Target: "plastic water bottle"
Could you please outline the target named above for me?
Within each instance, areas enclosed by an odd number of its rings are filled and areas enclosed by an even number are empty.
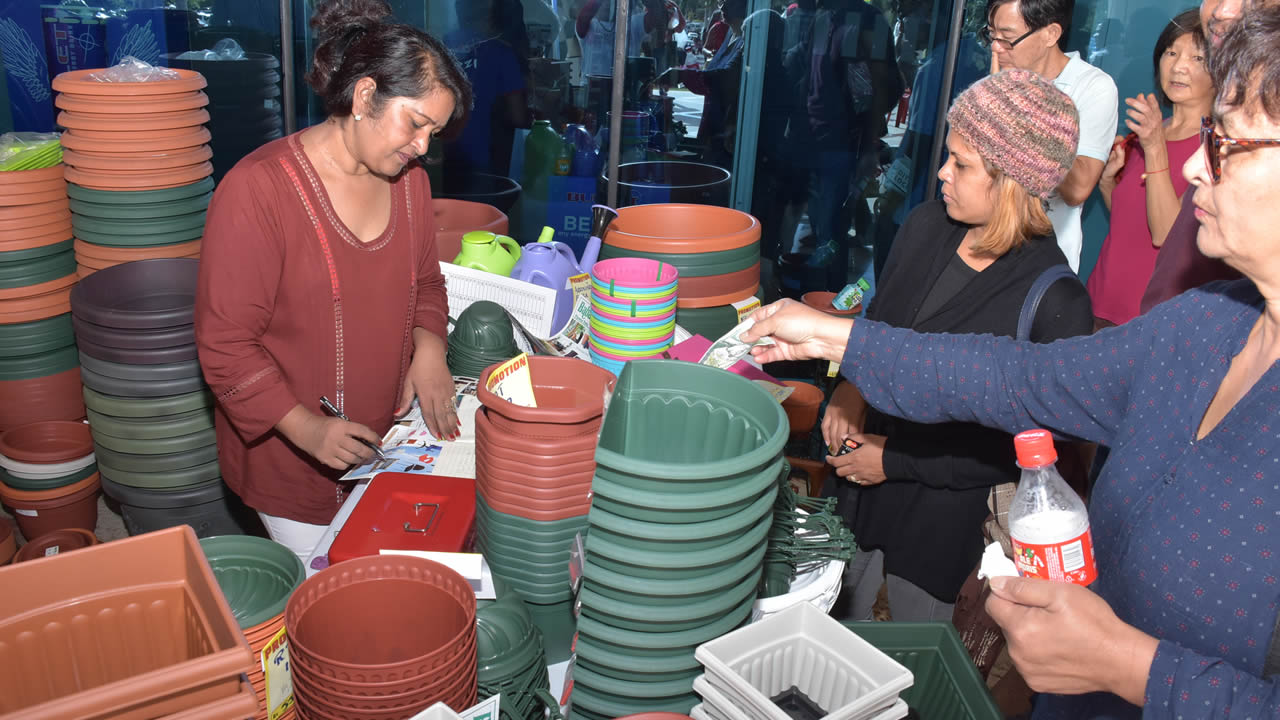
[[[1008,518],[1016,566],[1021,576],[1086,585],[1090,584],[1097,576],[1088,515],[1086,505],[1056,470],[1057,455],[1051,433],[1041,428],[1020,433],[1014,439],[1017,461],[1022,470],[1021,479],[1010,506]]]

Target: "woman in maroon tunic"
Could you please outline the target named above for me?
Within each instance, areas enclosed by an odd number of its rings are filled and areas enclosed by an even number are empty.
[[[306,558],[345,497],[337,479],[345,469],[372,456],[362,441],[375,442],[417,396],[428,427],[437,437],[450,438],[457,432],[453,383],[445,361],[447,301],[434,238],[431,192],[426,174],[416,163],[435,134],[458,132],[471,107],[471,89],[461,68],[439,42],[416,28],[394,23],[383,0],[334,0],[322,6],[311,22],[319,42],[307,81],[326,104],[328,121],[266,145],[241,161],[221,182],[210,205],[203,247],[195,321],[201,368],[216,397],[216,428],[222,474],[228,485],[261,515],[272,537]],[[327,395],[350,420],[328,417],[318,401]]]

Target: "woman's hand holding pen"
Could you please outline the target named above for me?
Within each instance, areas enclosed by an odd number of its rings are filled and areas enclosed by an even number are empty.
[[[374,457],[374,451],[366,442],[377,448],[382,439],[369,428],[361,424],[338,418],[317,415],[298,404],[276,426],[291,443],[326,466],[340,470],[366,462]]]

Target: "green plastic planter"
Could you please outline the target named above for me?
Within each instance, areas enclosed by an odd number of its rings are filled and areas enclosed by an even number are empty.
[[[81,359],[82,368],[92,371],[100,375],[124,380],[153,381],[171,380],[201,376],[201,369],[198,360],[190,360],[167,364],[155,364],[141,365],[125,363],[114,363],[82,354]]]
[[[160,380],[127,380],[99,374],[82,366],[82,381],[86,387],[107,395],[126,397],[152,397],[169,396],[197,392],[206,387],[203,377],[199,375],[184,378]],[[86,345],[86,357],[95,352],[101,352],[101,347],[89,350],[87,340],[80,343]]]
[[[613,513],[595,504],[587,514],[592,538],[599,538],[647,552],[684,554],[721,546],[727,541],[741,537],[753,528],[762,519],[772,520],[777,488],[776,484],[764,492],[747,508],[731,516],[698,523],[677,523],[639,521]]]
[[[128,248],[165,246],[183,243],[202,238],[204,231],[203,225],[199,227],[163,232],[143,234],[115,234],[76,229],[76,236],[83,241],[101,246]]]
[[[0,358],[0,381],[14,381],[41,378],[71,370],[79,366],[79,355],[76,347],[72,345],[37,354],[6,358]]]
[[[212,192],[165,202],[135,203],[94,202],[71,199],[69,205],[77,220],[88,218],[112,220],[146,220],[159,219],[205,211],[212,197]]]
[[[675,697],[655,699],[645,699],[622,697],[596,691],[591,687],[576,680],[576,674],[572,700],[577,713],[584,709],[598,713],[598,717],[607,718],[621,718],[629,715],[646,712],[673,712],[687,715],[692,706],[699,702],[700,698],[692,693]]]
[[[13,324],[0,324],[0,358],[13,358],[48,353],[74,344],[75,340],[71,313],[65,313],[40,320]]]
[[[738,559],[751,554],[764,542],[772,525],[772,516],[767,516],[756,521],[754,525],[737,537],[728,540],[717,546],[689,552],[640,550],[630,546],[626,542],[603,538],[593,533],[588,538],[586,545],[591,561],[602,568],[637,578],[650,578],[662,580],[696,579],[716,570],[732,566]]]
[[[304,566],[296,554],[285,547],[268,539],[249,536],[231,535],[202,538],[199,542],[205,555],[241,629],[248,629],[280,615],[293,591],[306,577]]]
[[[69,251],[74,251],[74,239],[69,237],[67,240],[53,244],[19,250],[0,252],[0,264],[26,262],[60,254]]]
[[[212,408],[203,408],[185,413],[147,418],[120,418],[104,415],[94,410],[87,409],[87,416],[92,430],[97,437],[108,436],[112,438],[138,440],[153,440],[183,436],[213,428],[214,424]]]
[[[715,621],[734,608],[749,596],[754,600],[761,573],[757,572],[743,578],[738,584],[727,588],[702,601],[681,606],[649,606],[638,603],[622,601],[596,593],[589,583],[585,584],[579,597],[585,612],[598,619],[620,629],[648,632],[674,632],[694,629]]]
[[[72,200],[117,205],[154,204],[204,195],[212,193],[215,183],[212,178],[205,178],[194,183],[172,188],[141,191],[105,191],[82,187],[73,183],[67,184],[67,195]]]
[[[85,240],[83,232],[119,235],[172,233],[195,228],[204,229],[206,213],[203,209],[192,213],[179,214],[158,218],[143,218],[113,219],[95,218],[87,216],[73,216],[72,224],[78,236]]]
[[[636,674],[669,679],[691,673],[698,674],[702,672],[702,666],[693,655],[697,647],[673,648],[666,655],[650,656],[643,656],[630,653],[627,649],[600,642],[585,632],[579,631],[576,649],[580,659],[584,658],[600,667],[606,667],[610,671],[605,673],[615,676]]]
[[[159,472],[138,472],[110,467],[100,461],[99,470],[103,476],[115,483],[132,487],[157,490],[179,488],[197,485],[221,477],[219,466],[216,460],[205,464],[179,470]]]
[[[739,475],[764,466],[778,457],[790,431],[780,404],[764,390],[741,376],[699,364],[669,360],[646,360],[627,363],[621,374],[603,425],[596,457],[598,465],[639,478],[697,480]]]
[[[547,661],[550,665],[568,659],[572,642],[576,629],[576,623],[573,612],[573,603],[571,599],[550,603],[538,603],[525,598],[526,606],[534,623],[542,633]]]
[[[705,308],[677,308],[676,323],[692,334],[698,334],[712,341],[722,336],[738,323],[738,311],[733,305],[722,305]]]
[[[584,566],[584,576],[599,593],[619,600],[641,602],[653,605],[679,605],[705,598],[710,589],[731,586],[748,574],[757,572],[761,566],[766,547],[763,543],[753,551],[728,566],[693,579],[663,579],[634,577],[602,567],[589,555]]]
[[[99,464],[112,471],[121,471],[135,473],[152,473],[179,472],[217,461],[217,449],[215,444],[190,450],[167,454],[144,454],[124,453],[110,450],[95,443],[95,451]]]
[[[185,452],[201,449],[214,444],[216,440],[214,428],[208,428],[187,434],[155,439],[140,439],[122,438],[100,433],[90,422],[90,429],[94,431],[95,443],[110,451],[143,455],[160,455]]]
[[[899,695],[921,720],[999,720],[1004,717],[974,666],[954,627],[948,623],[883,623],[845,622],[845,626],[911,671],[914,677],[913,684]]]
[[[207,390],[166,397],[142,398],[130,398],[106,395],[84,387],[83,397],[86,407],[107,415],[126,418],[142,418],[183,413],[213,407],[213,398],[211,393]]]
[[[621,249],[611,245],[602,245],[600,252],[600,260],[624,257],[644,258],[662,262],[674,266],[678,269],[680,278],[704,277],[744,271],[760,262],[759,241],[740,248],[717,252],[693,253],[683,254],[651,252]]]
[[[718,489],[703,489],[704,484],[692,480],[663,482],[614,473],[599,466],[592,482],[593,505],[618,515],[640,521],[670,524],[709,522],[728,517],[746,510],[757,502],[760,496],[776,487],[779,476],[787,467],[785,459],[779,456],[764,469],[744,478],[735,478],[737,485],[726,485],[723,480],[717,482]],[[647,487],[639,489],[623,483],[643,484]]]

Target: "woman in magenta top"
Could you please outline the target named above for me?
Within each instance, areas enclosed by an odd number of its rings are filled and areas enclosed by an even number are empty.
[[[1189,185],[1178,171],[1198,146],[1201,118],[1209,114],[1215,92],[1205,64],[1206,44],[1197,10],[1189,10],[1176,16],[1158,37],[1153,58],[1159,92],[1126,99],[1128,117],[1124,123],[1133,133],[1117,140],[1098,186],[1111,213],[1110,229],[1087,285],[1093,305],[1096,328],[1122,324],[1138,315],[1142,294],[1153,270],[1157,254],[1180,209],[1180,198]],[[1172,105],[1173,113],[1165,121],[1160,105]]]

